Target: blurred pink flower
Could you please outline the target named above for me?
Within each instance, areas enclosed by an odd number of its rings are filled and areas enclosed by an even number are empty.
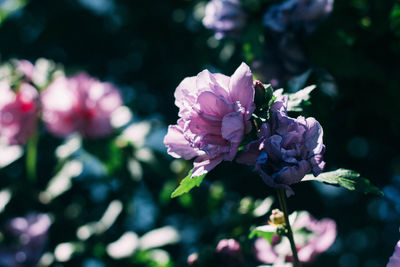
[[[13,145],[17,144],[21,145],[25,144],[34,131],[36,126],[38,110],[38,94],[35,88],[25,82],[21,84],[16,93],[11,89],[7,83],[0,83],[0,133],[1,137],[5,139],[7,143]]]
[[[315,257],[328,249],[332,245],[336,238],[337,233],[336,224],[332,219],[323,219],[318,221],[305,211],[297,212],[297,215],[292,214],[289,219],[292,224],[292,228],[298,253],[299,260],[304,263],[311,262]],[[286,262],[292,262],[293,260],[289,241],[285,238],[281,238],[278,236],[273,236],[272,245],[266,239],[262,238],[257,239],[254,244],[256,256],[259,261],[268,264],[273,263],[280,259]]]
[[[31,81],[33,77],[35,69],[35,67],[30,61],[26,60],[17,60],[15,61],[16,71],[24,75],[26,80],[29,81]]]
[[[196,264],[196,263],[198,260],[198,253],[193,253],[189,255],[187,259],[187,263],[188,265],[192,265]]]
[[[183,80],[175,91],[175,103],[179,108],[179,119],[176,125],[171,125],[163,143],[167,146],[169,155],[179,158],[181,157],[187,160],[196,157],[192,176],[197,177],[206,173],[224,160],[232,161],[245,134],[251,130],[250,117],[255,108],[254,101],[254,91],[252,74],[248,66],[243,62],[231,77],[220,74],[212,74],[208,70],[204,70],[195,77],[190,77]]]
[[[112,112],[122,105],[121,97],[117,89],[111,83],[103,83],[85,73],[80,73],[68,78],[64,77],[60,77],[53,81],[46,90],[41,93],[41,100],[43,108],[43,119],[48,130],[56,136],[65,137],[74,132],[78,132],[84,136],[93,138],[106,136],[112,132],[111,117]]]
[[[400,266],[400,240],[396,245],[395,250],[393,254],[390,258],[388,263],[386,267],[396,267]]]
[[[220,240],[216,248],[216,252],[219,256],[221,260],[225,265],[226,266],[233,266],[240,265],[243,261],[243,256],[240,244],[234,239],[224,239]]]

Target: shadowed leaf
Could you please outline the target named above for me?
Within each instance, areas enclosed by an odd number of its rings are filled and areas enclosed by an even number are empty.
[[[383,194],[381,190],[377,187],[372,184],[369,180],[360,176],[360,174],[354,171],[341,168],[335,171],[327,172],[322,173],[316,177],[311,174],[306,175],[302,181],[317,181],[333,185],[340,186],[352,191],[358,191],[362,192],[366,194],[369,193],[378,195],[382,196]]]

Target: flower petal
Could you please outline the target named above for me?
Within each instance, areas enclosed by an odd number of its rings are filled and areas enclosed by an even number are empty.
[[[177,125],[173,125],[168,127],[168,132],[164,139],[164,144],[167,146],[168,150],[168,154],[176,158],[181,158],[181,157],[187,160],[192,158],[198,155],[200,153],[196,149],[190,146],[190,144],[184,137],[182,129]]]
[[[229,88],[230,90],[229,94],[232,101],[233,102],[239,101],[243,107],[247,110],[253,109],[254,103],[254,95],[255,93],[253,83],[253,77],[249,67],[243,62],[239,67],[234,73],[231,77],[229,84]]]
[[[254,165],[256,164],[257,160],[260,155],[261,151],[259,148],[262,141],[263,140],[255,140],[257,141],[253,141],[246,145],[245,149],[239,153],[238,158],[237,156],[236,162],[243,164]]]
[[[239,143],[240,143],[242,139],[244,134],[244,130],[245,126],[243,122],[243,116],[241,113],[237,112],[233,112],[224,116],[222,122],[222,126],[221,130],[222,136],[223,138],[232,142]]]
[[[192,174],[192,177],[197,177],[202,176],[202,175],[207,173],[214,168],[220,163],[221,163],[223,159],[222,157],[218,157],[211,159],[210,159],[208,155],[203,155],[198,157],[197,157],[194,162],[194,166]]]
[[[228,97],[228,88],[226,85],[226,79],[220,75],[217,75],[218,79],[216,78],[215,74],[213,74],[207,70],[204,70],[198,74],[196,80],[196,87],[198,94],[198,95],[203,92],[207,91],[212,92],[219,96],[223,97],[225,99],[229,98]]]
[[[222,119],[225,115],[234,111],[234,104],[230,104],[225,101],[221,96],[218,96],[211,92],[203,92],[198,96],[197,103],[199,104],[200,110],[200,111],[219,119]]]
[[[195,103],[195,96],[194,98],[192,91],[193,93],[194,88],[196,88],[196,77],[189,77],[187,78],[186,78],[180,83],[176,89],[174,94],[175,98],[175,105],[181,109],[185,109],[186,108],[194,105]]]
[[[311,117],[306,119],[307,127],[308,129],[306,133],[304,138],[305,146],[308,150],[311,155],[307,155],[309,156],[319,154],[323,149],[323,130],[321,126],[318,121],[314,118]]]
[[[311,169],[310,165],[307,161],[303,160],[299,161],[297,165],[284,167],[280,172],[276,173],[273,175],[273,179],[279,184],[291,184],[299,182]]]

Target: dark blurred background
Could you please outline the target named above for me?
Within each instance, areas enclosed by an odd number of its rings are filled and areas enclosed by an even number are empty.
[[[327,171],[342,167],[355,170],[384,190],[385,197],[365,195],[319,184],[304,183],[293,186],[297,194],[289,199],[289,209],[307,210],[317,218],[328,217],[337,221],[339,235],[331,249],[308,266],[377,267],[385,265],[399,236],[400,216],[400,118],[400,2],[388,0],[336,0],[332,14],[314,34],[302,40],[314,65],[331,74],[337,87],[337,94],[329,97],[317,88],[311,98],[312,106],[306,108],[306,115],[316,117],[324,128]],[[142,163],[142,179],[129,179],[129,170],[112,173],[112,177],[101,181],[110,192],[102,201],[95,201],[87,195],[97,180],[75,181],[71,189],[49,204],[37,200],[38,191],[44,190],[48,181],[54,174],[55,159],[53,150],[63,142],[44,133],[40,147],[41,166],[43,170],[37,185],[27,187],[23,182],[22,159],[0,171],[2,188],[11,188],[16,192],[0,215],[2,223],[14,216],[22,216],[32,210],[51,213],[53,220],[45,250],[49,259],[48,264],[58,266],[112,266],[119,264],[138,266],[184,266],[189,253],[214,247],[221,237],[235,237],[244,242],[250,225],[265,223],[266,217],[253,221],[243,215],[227,220],[227,213],[239,205],[244,198],[261,199],[274,194],[250,169],[230,163],[224,163],[206,177],[207,181],[188,196],[181,199],[169,200],[168,195],[182,176],[175,168],[187,170],[187,163],[172,161],[162,146],[155,149],[156,163]],[[206,2],[185,0],[153,0],[149,1],[113,0],[31,0],[7,16],[4,15],[0,27],[0,51],[2,62],[13,58],[27,59],[33,62],[39,58],[47,58],[63,65],[67,74],[83,70],[100,79],[114,82],[121,90],[125,102],[138,120],[156,120],[163,130],[169,124],[175,124],[177,116],[173,93],[182,78],[195,75],[205,68],[230,75],[245,59],[235,41],[215,40],[211,32],[204,28],[201,22]],[[163,247],[169,258],[166,265],[156,265],[153,253],[139,252],[127,259],[116,259],[106,253],[106,245],[118,239],[125,231],[134,231],[140,235],[166,225],[174,225],[187,240]],[[88,222],[99,220],[113,199],[119,199],[123,205],[123,210],[109,230],[83,241],[75,236],[77,229]],[[52,254],[60,243],[73,242],[76,251],[70,259],[62,261]],[[88,143],[85,148],[94,154],[100,144]],[[159,144],[163,134],[148,141]],[[150,221],[142,227],[138,227],[146,217]],[[128,207],[132,200],[134,208],[131,213]],[[251,254],[250,243],[244,249]]]

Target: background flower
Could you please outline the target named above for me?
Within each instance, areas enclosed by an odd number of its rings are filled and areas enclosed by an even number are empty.
[[[24,145],[26,142],[33,133],[36,127],[36,123],[39,109],[38,96],[37,90],[27,83],[22,83],[18,88],[16,93],[11,89],[7,83],[3,82],[0,85],[0,133],[1,137],[5,139],[7,143],[14,145],[15,144]]]
[[[283,3],[271,6],[264,15],[263,20],[263,25],[271,30],[276,32],[297,31],[304,31],[307,33],[313,32],[321,21],[327,17],[333,11],[333,4],[334,0],[288,0]]]
[[[330,219],[323,219],[319,221],[314,218],[306,211],[302,211],[300,212],[294,213],[290,216],[293,221],[291,223],[299,259],[300,261],[305,263],[310,262],[319,254],[327,250],[334,242],[337,234],[336,223]],[[273,236],[271,245],[265,238],[258,238],[255,242],[254,246],[257,259],[262,262],[271,264],[278,261],[289,262],[293,260],[292,258],[290,245],[288,240],[279,236]]]
[[[223,239],[219,241],[217,246],[216,251],[222,262],[227,266],[236,266],[242,264],[243,260],[243,256],[240,244],[234,239]]]
[[[47,214],[31,213],[24,217],[17,217],[10,220],[6,225],[4,234],[5,234],[9,243],[0,245],[0,266],[35,266],[42,255],[47,240],[49,228],[52,222]]]
[[[285,86],[285,82],[296,76],[300,75],[313,66],[305,47],[305,38],[315,31],[320,23],[326,19],[333,10],[333,0],[289,0],[280,4],[272,5],[265,13],[263,18],[265,44],[263,48],[263,54],[262,58],[256,59],[252,66],[259,79],[267,83],[271,83],[273,87],[279,88]]]
[[[53,81],[50,85],[41,95],[41,100],[43,108],[43,119],[48,130],[55,135],[63,137],[70,135],[71,133],[78,132],[86,137],[102,137],[110,134],[113,130],[111,123],[111,113],[123,104],[118,90],[111,83],[103,83],[89,76],[85,73],[80,73],[76,75],[68,78],[64,77],[60,77]]]
[[[203,19],[203,25],[207,28],[214,31],[216,39],[221,39],[227,37],[237,37],[242,29],[245,27],[246,17],[244,11],[242,10],[240,2],[237,0],[212,0],[206,5],[205,16]]]

